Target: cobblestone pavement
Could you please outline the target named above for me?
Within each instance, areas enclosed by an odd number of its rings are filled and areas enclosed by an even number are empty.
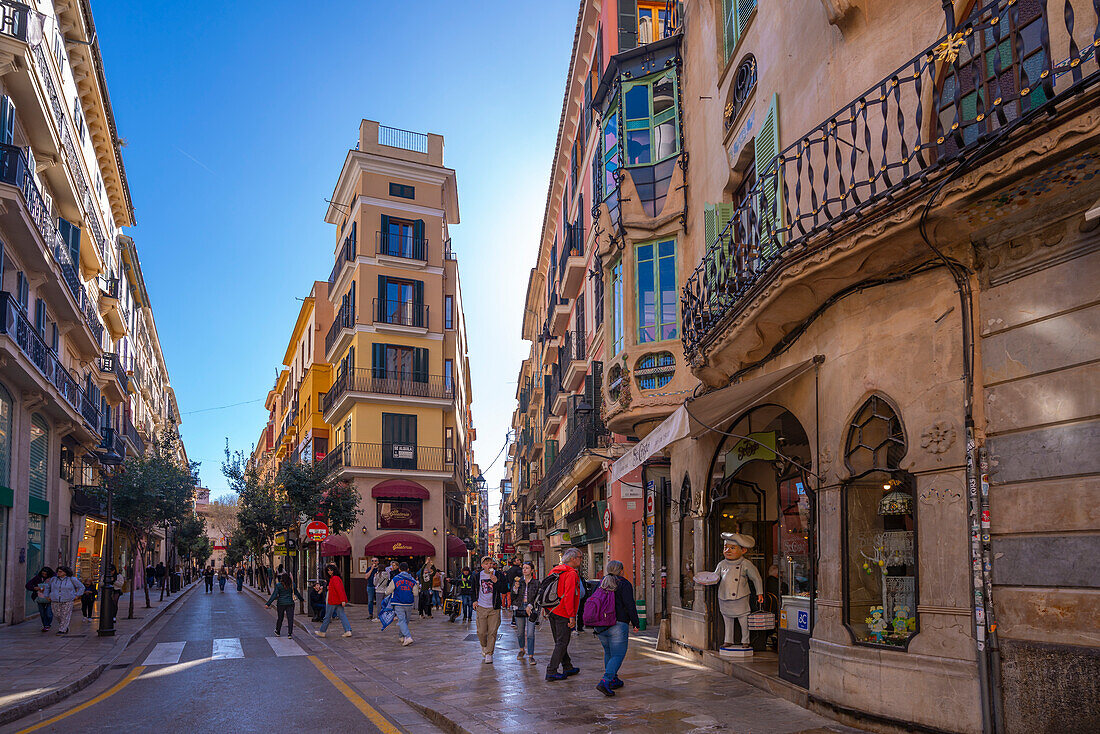
[[[129,592],[120,597],[115,637],[97,636],[98,616],[91,623],[82,621],[78,602],[72,616],[69,635],[56,635],[56,628],[44,634],[37,616],[22,623],[0,628],[0,721],[4,720],[4,714],[33,698],[60,693],[70,686],[78,688],[85,684],[121,653],[139,630],[143,629],[157,612],[179,596],[179,591],[159,602],[160,591],[150,591],[150,609],[145,609],[144,590],[139,590],[134,602],[134,619],[128,619]]]
[[[354,637],[341,639],[339,621],[330,625],[326,646],[378,685],[445,716],[447,728],[459,727],[472,732],[551,732],[558,734],[601,732],[731,732],[759,734],[784,734],[818,732],[857,732],[755,687],[669,653],[657,652],[654,635],[631,635],[629,654],[619,674],[626,684],[614,698],[606,698],[594,688],[602,673],[602,647],[590,632],[575,636],[570,646],[572,660],[582,673],[561,683],[543,680],[553,640],[547,624],[541,624],[536,634],[536,666],[517,660],[517,643],[507,615],[501,624],[494,665],[483,664],[474,623],[451,622],[438,611],[432,619],[412,617],[413,646],[401,647],[395,623],[383,632],[378,621],[367,621],[365,606],[348,607]],[[318,627],[307,620],[309,630]]]

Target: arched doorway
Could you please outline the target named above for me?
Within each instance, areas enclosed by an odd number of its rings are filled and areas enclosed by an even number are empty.
[[[722,557],[722,533],[738,533],[751,536],[756,544],[745,555],[752,561],[764,582],[764,589],[756,590],[750,602],[754,611],[768,611],[776,616],[777,629],[752,631],[751,640],[757,662],[775,660],[779,676],[804,687],[808,686],[809,639],[812,632],[813,558],[813,492],[808,478],[811,459],[809,439],[799,419],[780,405],[761,405],[750,410],[729,425],[712,458],[708,477],[707,570],[714,569]],[[718,612],[717,587],[707,589],[707,605],[710,621],[709,646],[713,648],[723,639],[725,621]],[[763,606],[756,602],[757,593],[766,596]]]

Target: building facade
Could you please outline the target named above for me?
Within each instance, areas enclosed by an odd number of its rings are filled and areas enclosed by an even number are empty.
[[[23,585],[42,566],[70,565],[83,579],[98,577],[104,553],[105,512],[84,488],[99,483],[101,469],[146,450],[156,431],[180,423],[135,245],[120,229],[134,224],[131,201],[89,3],[10,3],[0,5],[0,333],[0,618],[7,624],[21,622],[36,611]],[[167,559],[163,537],[155,537],[142,552],[144,560]],[[129,544],[120,540],[112,558],[121,568],[131,562]]]
[[[521,367],[513,467],[517,529],[553,556],[580,534],[593,566],[592,519],[576,506],[606,500],[604,554],[632,567],[664,646],[845,720],[888,731],[1091,731],[1097,727],[1099,650],[1091,630],[1100,577],[1078,563],[1100,542],[1096,513],[1095,329],[1098,201],[1097,10],[1088,2],[750,2],[659,3],[660,34],[642,21],[646,2],[581,2],[539,264],[532,272],[523,331],[533,350]],[[725,633],[715,590],[694,577],[717,566],[727,531],[754,537],[749,557],[765,580],[763,611],[774,613],[778,630],[754,632],[752,664],[717,652]],[[590,306],[602,319],[572,375],[579,289],[565,294],[556,283],[572,284],[562,241],[572,257],[592,252],[581,279],[602,291]],[[581,422],[565,400],[564,435],[552,417],[560,394],[594,373],[599,359],[603,378],[580,402],[603,419],[592,438],[562,449]],[[589,225],[571,199],[581,195],[596,205],[584,249],[573,247],[572,225]],[[617,541],[621,525],[645,528],[645,537]],[[572,155],[597,130],[593,151]]]

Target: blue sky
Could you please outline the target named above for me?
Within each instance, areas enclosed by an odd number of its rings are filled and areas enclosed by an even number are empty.
[[[226,485],[219,469],[227,436],[232,447],[250,450],[267,418],[261,402],[272,384],[300,304],[314,279],[325,280],[331,268],[335,233],[323,220],[325,204],[362,118],[445,137],[445,162],[457,171],[462,224],[451,230],[462,278],[473,376],[477,458],[484,468],[502,447],[514,404],[516,372],[526,350],[519,334],[527,277],[536,253],[577,10],[573,0],[542,2],[365,2],[140,3],[98,0],[92,5],[139,226],[129,231],[137,242],[165,356],[184,420],[182,431],[190,457],[201,462],[201,479],[217,495]],[[500,484],[503,457],[486,475],[492,488]],[[253,400],[236,408],[208,409]]]

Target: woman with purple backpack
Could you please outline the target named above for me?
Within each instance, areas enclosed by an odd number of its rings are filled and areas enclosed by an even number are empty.
[[[624,566],[622,562],[613,560],[607,564],[606,573],[599,586],[586,601],[584,612],[584,624],[593,628],[604,649],[604,674],[596,688],[607,697],[615,696],[614,691],[624,685],[622,680],[618,678],[618,671],[627,653],[629,632],[628,628],[632,626],[636,633],[639,629],[639,625],[632,584],[622,576]]]

